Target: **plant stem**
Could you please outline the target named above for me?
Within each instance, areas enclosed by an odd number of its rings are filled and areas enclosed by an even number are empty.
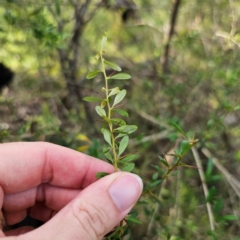
[[[115,139],[113,131],[113,125],[110,120],[111,120],[111,113],[112,109],[110,105],[109,99],[109,95],[108,78],[106,74],[105,68],[104,61],[102,54],[102,52],[100,52],[100,55],[102,67],[102,71],[104,76],[105,82],[106,101],[107,103],[107,116],[109,120],[108,124],[111,136],[112,149],[113,153],[114,163],[114,171],[117,172],[118,170],[118,165],[117,167],[118,160],[116,152]]]

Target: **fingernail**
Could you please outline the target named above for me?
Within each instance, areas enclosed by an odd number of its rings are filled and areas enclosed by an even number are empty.
[[[115,204],[122,213],[124,211],[133,205],[136,202],[140,195],[142,191],[143,187],[143,183],[140,177],[134,174],[123,174],[125,175],[121,176],[114,181],[110,186],[108,190],[110,196]]]

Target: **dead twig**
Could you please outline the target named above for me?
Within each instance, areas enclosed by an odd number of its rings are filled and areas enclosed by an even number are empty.
[[[165,46],[163,55],[161,60],[163,73],[165,74],[169,73],[169,58],[170,46],[172,38],[173,37],[176,24],[177,16],[178,16],[179,8],[181,1],[182,0],[174,0],[172,12],[170,24],[170,28],[167,39],[166,44]]]
[[[202,184],[203,188],[204,196],[205,194],[205,197],[206,201],[209,195],[208,187],[207,186],[205,176],[203,170],[202,164],[200,158],[200,157],[195,147],[191,147],[193,148],[191,149],[196,163]],[[211,230],[213,231],[215,230],[214,221],[214,217],[211,204],[207,201],[206,204],[207,209],[209,218],[210,226]]]
[[[203,148],[202,151],[204,155],[208,158],[211,158],[213,163],[216,167],[225,177],[228,182],[231,186],[238,197],[240,198],[240,181],[239,181],[231,174],[228,171],[219,161],[216,157],[215,158],[207,148]]]

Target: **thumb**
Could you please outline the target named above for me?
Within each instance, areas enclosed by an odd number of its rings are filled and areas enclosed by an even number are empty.
[[[142,191],[143,184],[141,179],[137,175],[129,173],[117,172],[105,177],[94,183],[85,189],[72,201],[66,206],[47,223],[36,230],[25,235],[24,239],[28,239],[27,237],[29,234],[29,239],[43,239],[48,240],[56,239],[60,240],[62,239],[66,240],[70,239],[93,240],[102,239],[104,235],[111,231],[128,213],[137,201]]]

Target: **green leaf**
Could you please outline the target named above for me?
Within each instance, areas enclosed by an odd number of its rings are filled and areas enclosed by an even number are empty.
[[[96,178],[99,179],[104,177],[110,174],[106,172],[99,172],[97,173],[96,174]]]
[[[113,106],[114,106],[120,102],[122,101],[125,96],[127,92],[125,89],[123,90],[122,90],[119,92],[118,93],[115,98],[114,101]]]
[[[125,138],[124,136],[120,142],[119,147],[118,157],[124,152],[128,145],[129,141],[129,137],[127,136],[125,136]]]
[[[120,91],[119,87],[115,87],[117,88],[113,88],[109,94],[108,97],[112,96],[118,93],[119,91],[120,93]]]
[[[175,148],[174,150],[174,154],[178,156],[181,155],[181,152],[179,148]],[[173,156],[173,155],[172,154],[172,156]]]
[[[125,110],[119,109],[114,109],[114,111],[123,116],[128,117],[129,116],[127,112]]]
[[[214,210],[216,214],[220,214],[221,211],[223,207],[223,204],[222,199],[218,199],[214,205]]]
[[[89,102],[100,102],[103,100],[100,98],[88,96],[86,97],[84,97],[83,100]]]
[[[95,56],[96,61],[97,60],[101,57],[100,52]]]
[[[179,171],[175,171],[171,173],[171,176],[177,176],[179,173]]]
[[[113,163],[114,161],[114,160],[110,152],[109,151],[105,153],[104,152],[105,157]]]
[[[234,111],[240,110],[240,105],[236,106],[233,108],[233,112]]]
[[[219,219],[223,220],[232,221],[238,220],[238,217],[234,215],[226,215],[224,216],[223,216]]]
[[[161,180],[157,180],[151,183],[150,186],[153,187],[157,186],[158,185],[163,182],[163,179],[159,179]]]
[[[135,165],[134,163],[130,163],[128,164],[124,167],[123,167],[122,171],[130,172],[134,169]]]
[[[110,123],[111,122],[109,118],[103,115],[102,118],[108,123]]]
[[[119,134],[114,138],[116,139],[121,138],[129,134],[124,133],[121,133]]]
[[[156,180],[157,179],[159,174],[157,173],[159,172],[155,172],[152,176],[152,180]]]
[[[131,217],[127,217],[126,220],[128,222],[137,223],[138,224],[142,224],[142,222],[136,218]]]
[[[135,125],[124,125],[122,126],[121,126],[115,129],[114,131],[121,133],[129,134],[137,130],[139,128]]]
[[[109,131],[110,130],[108,130],[104,128],[102,128],[101,131],[103,133],[105,141],[111,146],[112,146],[111,139],[111,135]]]
[[[95,109],[98,114],[98,115],[102,117],[102,116],[106,116],[106,112],[102,107],[98,106],[96,106]]]
[[[112,62],[104,60],[104,63],[110,67],[111,68],[117,71],[121,71],[122,69],[116,64]]]
[[[98,75],[98,74],[102,72],[103,71],[98,70],[94,70],[94,71],[89,72],[86,77],[87,79],[91,79]]]
[[[107,33],[105,32],[102,38],[101,45],[101,51],[104,50],[105,45],[107,40]]]
[[[102,100],[101,103],[101,108],[104,108],[106,106],[107,102],[106,100]]]
[[[190,144],[187,140],[183,140],[180,145],[180,155],[183,156],[191,149],[191,145]]]
[[[176,123],[172,122],[171,121],[171,125],[173,125],[178,131],[182,133],[185,138],[188,139],[187,135],[186,134],[180,127],[180,125],[179,127]]]
[[[213,168],[213,163],[212,158],[209,158],[207,165],[207,167],[205,175],[207,182],[210,178],[211,179]]]
[[[124,125],[126,125],[126,123],[123,119],[117,118],[112,118],[111,121],[111,123],[121,126]]]
[[[132,154],[129,155],[121,159],[120,158],[120,162],[124,162],[122,163],[126,162],[129,162],[135,159],[136,157],[136,155]]]
[[[132,77],[128,74],[123,73],[119,73],[114,75],[113,75],[107,79],[125,80],[129,79]]]
[[[214,195],[215,197],[216,191],[216,189],[213,185],[209,191],[208,195],[206,199],[207,202],[212,202]]]
[[[169,165],[167,161],[165,160],[167,159],[162,158],[164,157],[158,156],[160,160],[161,164],[162,163],[167,167],[169,167]]]
[[[150,165],[153,167],[161,174],[159,175],[164,175],[164,171],[157,165]]]

